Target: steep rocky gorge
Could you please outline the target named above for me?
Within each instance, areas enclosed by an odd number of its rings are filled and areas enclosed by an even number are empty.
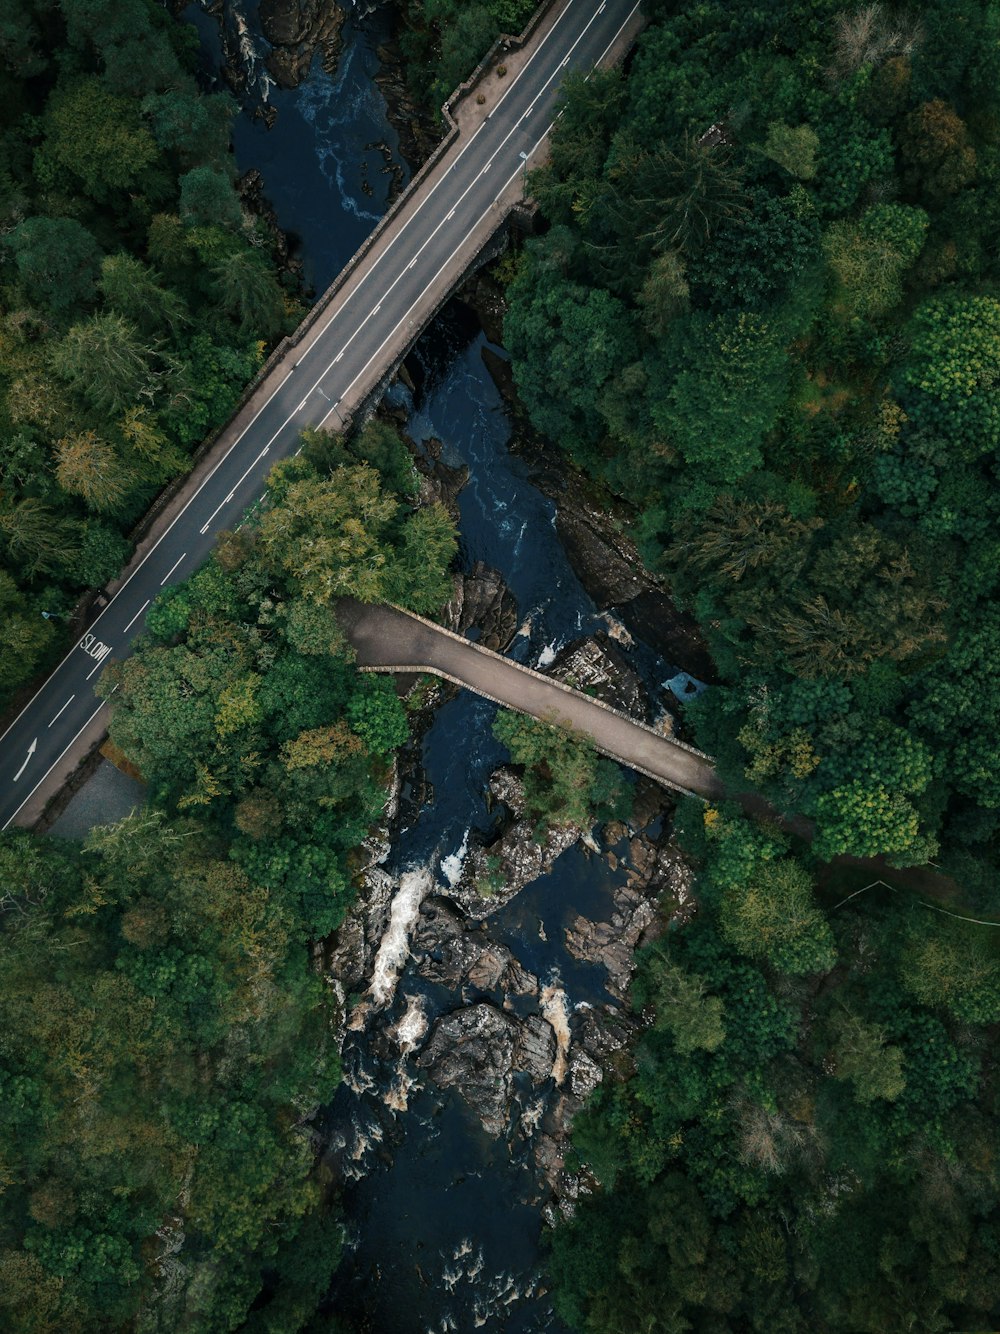
[[[418,738],[402,757],[397,792],[411,798],[393,801],[384,835],[371,841],[360,899],[339,933],[326,967],[345,998],[345,1028],[377,1052],[390,1075],[383,1100],[394,1111],[405,1111],[411,1090],[425,1084],[456,1092],[488,1135],[529,1149],[550,1201],[569,1208],[582,1182],[563,1167],[566,1141],[573,1117],[601,1079],[621,1072],[622,1052],[642,1020],[626,1003],[636,948],[656,936],[688,900],[691,874],[669,839],[672,797],[645,779],[636,785],[631,819],[598,829],[552,828],[540,840],[525,813],[522,782],[516,769],[502,764],[488,778],[493,824],[441,865],[447,888],[426,867],[393,876],[385,866],[415,803],[433,800],[421,772],[419,735],[451,688],[436,684],[419,712]],[[569,850],[602,863],[616,881],[598,919],[573,912],[562,929],[561,948],[596,971],[587,999],[579,999],[556,972],[540,977],[503,924],[503,912],[522,891],[551,872],[558,858]],[[650,708],[642,683],[606,635],[567,644],[549,666],[555,676],[585,683],[608,701],[644,716]],[[515,607],[501,576],[481,563],[457,580],[450,622],[505,647],[518,626]],[[356,1163],[358,1146],[345,1142],[346,1158]]]

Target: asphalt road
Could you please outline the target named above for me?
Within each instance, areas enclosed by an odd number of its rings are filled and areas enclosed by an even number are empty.
[[[521,177],[551,128],[559,85],[567,70],[594,68],[633,19],[638,7],[634,0],[567,0],[551,28],[543,29],[526,62],[492,92],[482,120],[468,126],[432,177],[426,180],[342,288],[330,308],[271,375],[236,423],[235,437],[100,615],[0,738],[0,829],[16,822],[28,823],[105,726],[108,706],[93,695],[96,682],[105,663],[126,657],[143,627],[146,611],[161,589],[190,575],[207,557],[218,531],[235,526],[243,512],[262,494],[267,473],[276,461],[297,451],[299,430],[307,426],[338,427],[343,410],[355,407],[377,383],[400,338],[410,338],[435,309],[435,293],[463,271],[504,216]]]

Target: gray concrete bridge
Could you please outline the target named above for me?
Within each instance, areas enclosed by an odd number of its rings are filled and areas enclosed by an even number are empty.
[[[723,788],[709,756],[543,674],[489,650],[407,611],[382,605],[367,605],[346,598],[338,605],[338,617],[363,669],[394,673],[414,672],[435,674],[506,707],[585,733],[602,753],[676,791],[710,799],[723,797]]]

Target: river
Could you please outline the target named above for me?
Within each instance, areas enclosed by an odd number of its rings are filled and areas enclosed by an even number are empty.
[[[397,956],[383,991],[385,1006],[348,1037],[344,1055],[346,1082],[322,1121],[332,1163],[343,1178],[350,1244],[329,1303],[361,1330],[390,1334],[434,1334],[479,1328],[499,1334],[563,1330],[548,1301],[540,1242],[547,1194],[533,1154],[533,1127],[554,1092],[552,1079],[539,1086],[517,1073],[507,1125],[489,1134],[455,1090],[439,1088],[413,1058],[434,1021],[484,997],[501,1007],[501,996],[463,987],[461,994],[427,978],[407,951],[407,931],[421,898],[448,894],[471,842],[497,822],[487,798],[487,778],[507,756],[491,735],[494,706],[461,690],[438,707],[420,745],[421,784],[409,783],[386,867],[396,891]],[[512,425],[481,354],[486,340],[467,308],[453,303],[425,334],[407,363],[416,389],[391,390],[416,444],[440,439],[444,463],[470,471],[459,497],[462,568],[481,560],[499,570],[517,601],[521,630],[510,651],[522,661],[545,667],[564,644],[609,627],[570,567],[555,530],[553,504],[530,481],[527,468],[509,449]],[[387,204],[390,175],[383,144],[405,178],[409,177],[374,77],[385,19],[377,12],[347,19],[340,67],[329,75],[316,64],[305,83],[290,93],[268,87],[259,75],[263,43],[255,31],[252,5],[245,12],[251,95],[233,134],[239,169],[258,168],[279,222],[293,236],[309,280],[319,291],[336,274]],[[598,922],[610,916],[613,891],[629,874],[628,856],[601,858],[576,843],[552,868],[489,918],[488,937],[509,949],[540,984],[534,997],[505,998],[511,1014],[540,1013],[571,1037],[588,1010],[609,1001],[603,967],[574,958],[564,947],[564,928],[578,912]],[[628,653],[637,672],[653,690],[672,670],[640,643]],[[219,60],[218,25],[192,7],[186,15],[198,24],[208,67]],[[278,111],[272,130],[252,114],[263,94]]]

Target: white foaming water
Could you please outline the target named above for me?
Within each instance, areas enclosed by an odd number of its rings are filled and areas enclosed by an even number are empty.
[[[523,1287],[513,1275],[501,1273],[491,1279],[484,1294],[477,1296],[473,1308],[473,1323],[475,1328],[480,1328],[487,1324],[494,1316],[502,1314],[502,1308],[510,1305],[520,1299],[531,1295],[535,1286],[534,1281],[529,1277]]]
[[[234,16],[241,58],[249,78],[255,80],[262,102],[267,102],[270,89],[273,85],[273,81],[259,56],[245,16],[237,11]]]
[[[566,993],[561,987],[558,973],[554,973],[550,982],[543,986],[540,995],[540,1006],[543,1016],[551,1026],[556,1036],[557,1048],[552,1070],[552,1075],[557,1085],[561,1085],[566,1075],[568,1067],[568,1055],[571,1039],[568,1020],[569,1010]]]
[[[371,1072],[361,1067],[351,1069],[344,1069],[343,1074],[343,1082],[358,1096],[374,1091],[378,1085]]]
[[[554,640],[545,645],[539,654],[536,665],[538,669],[543,669],[549,666],[555,660],[556,654],[556,641]]]
[[[399,888],[391,903],[389,925],[380,943],[374,964],[371,984],[369,990],[376,1007],[383,1008],[392,1000],[400,971],[408,956],[410,935],[417,919],[422,901],[432,887],[433,876],[427,867],[404,872],[400,879]]]
[[[450,886],[454,887],[460,879],[468,849],[469,829],[467,829],[460,846],[456,851],[441,861],[441,871]]]
[[[407,1007],[402,1017],[390,1032],[399,1046],[401,1053],[405,1054],[413,1052],[427,1032],[428,1024],[424,1000],[421,996],[406,996]]]
[[[401,1058],[397,1068],[395,1078],[383,1096],[383,1103],[392,1110],[401,1113],[408,1110],[408,1101],[410,1092],[416,1085],[416,1081],[411,1077],[406,1068],[405,1058]]]

